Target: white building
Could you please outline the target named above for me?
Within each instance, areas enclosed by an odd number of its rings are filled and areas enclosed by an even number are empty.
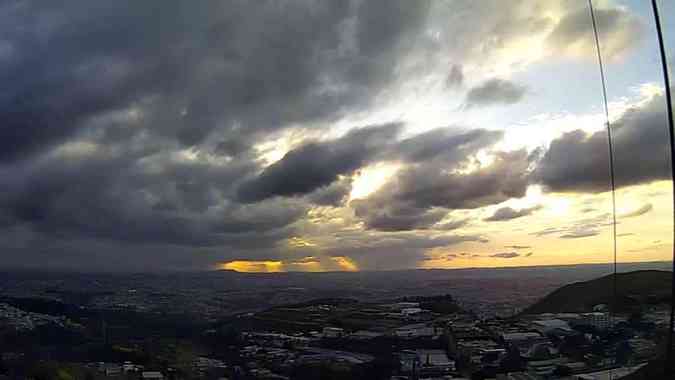
[[[157,371],[146,371],[142,372],[141,379],[157,380],[161,380],[165,379],[161,372]]]
[[[401,315],[405,317],[411,316],[422,312],[424,310],[423,309],[416,307],[412,307],[414,308],[407,308],[401,309]]]
[[[545,320],[536,320],[532,322],[532,327],[536,330],[542,334],[548,334],[556,330],[560,330],[571,331],[569,324],[565,321],[560,319],[547,319]]]
[[[397,328],[393,331],[393,334],[398,337],[407,338],[413,338],[429,336],[434,336],[437,332],[435,328],[427,325],[423,323],[408,325]]]
[[[636,371],[642,367],[646,365],[646,363],[633,367],[624,367],[590,373],[574,375],[573,379],[578,380],[606,380],[619,379],[624,377]]]
[[[332,327],[325,327],[323,330],[323,337],[328,338],[336,338],[343,337],[345,334],[344,329],[340,328]]]
[[[591,313],[585,313],[581,315],[582,319],[582,323],[587,324],[599,329],[605,329],[609,328],[611,324],[610,320],[609,313],[597,312],[593,312]]]
[[[400,302],[392,304],[389,306],[396,309],[410,308],[414,308],[419,307],[419,302]]]
[[[550,342],[547,338],[542,336],[539,332],[512,332],[502,334],[502,338],[507,346],[513,346],[517,348],[521,354],[525,354],[532,347],[536,344]]]
[[[545,378],[552,375],[557,366],[567,362],[567,360],[559,355],[558,351],[548,344],[544,343],[545,344],[536,344],[523,356],[527,362],[526,367],[528,373]]]

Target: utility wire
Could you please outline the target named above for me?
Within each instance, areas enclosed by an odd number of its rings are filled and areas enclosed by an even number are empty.
[[[664,80],[668,121],[668,125],[671,153],[671,178],[675,184],[675,157],[674,153],[675,141],[675,135],[673,119],[672,103],[669,74],[666,51],[665,50],[662,30],[658,6],[656,0],[652,0],[652,5],[654,14],[661,59],[662,69]],[[675,186],[673,192],[673,199],[674,213],[673,218],[674,226],[673,232],[674,236],[673,255],[673,273],[674,277],[672,282],[670,319],[667,343],[667,355],[665,359],[665,372],[669,374],[673,372],[673,331],[675,327],[675,303],[673,299],[675,296]]]
[[[616,192],[615,179],[614,156],[614,151],[611,127],[609,115],[608,102],[605,73],[602,57],[597,24],[592,0],[588,0],[589,7],[594,37],[601,80],[603,100],[604,112],[608,141],[610,180],[611,186],[612,216],[613,257],[613,289],[612,306],[610,312],[610,324],[613,328],[614,322],[614,315],[616,311],[617,302],[617,229],[616,206]],[[613,377],[610,371],[610,379]]]

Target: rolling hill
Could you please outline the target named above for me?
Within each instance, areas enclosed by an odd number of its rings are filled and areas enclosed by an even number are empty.
[[[613,293],[614,273],[594,280],[573,283],[559,288],[525,310],[522,314],[532,314],[566,312],[584,312],[591,311],[594,305],[602,304],[613,305]],[[631,310],[637,305],[648,302],[667,302],[671,299],[672,272],[653,270],[645,270],[617,274],[616,281],[617,287],[616,312],[626,312]]]

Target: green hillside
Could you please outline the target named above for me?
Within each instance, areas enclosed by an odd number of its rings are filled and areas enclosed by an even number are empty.
[[[522,314],[532,314],[566,312],[582,312],[591,311],[594,305],[602,304],[613,305],[613,292],[614,274],[584,282],[578,282],[561,287],[525,310]],[[670,300],[672,283],[672,272],[652,270],[644,270],[617,274],[616,282],[617,286],[616,311],[621,312],[630,311],[641,304],[650,303],[666,302]]]

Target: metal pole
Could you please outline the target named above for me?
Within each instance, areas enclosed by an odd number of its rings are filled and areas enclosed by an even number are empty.
[[[596,48],[598,62],[601,80],[605,121],[608,139],[609,168],[610,174],[612,213],[613,259],[613,267],[612,290],[613,294],[611,303],[610,316],[610,326],[614,328],[614,323],[617,306],[617,238],[616,196],[615,173],[615,163],[613,139],[609,114],[605,72],[602,57],[597,24],[592,0],[588,0],[589,7]]]
[[[671,174],[674,186],[673,193],[673,199],[674,213],[673,218],[674,222],[673,239],[673,276],[671,295],[671,311],[668,335],[667,340],[667,355],[665,359],[665,369],[666,373],[673,373],[673,331],[675,327],[675,302],[672,300],[675,295],[675,155],[673,149],[675,146],[675,133],[674,129],[671,92],[668,66],[658,6],[656,0],[652,0],[652,4],[660,51],[665,90],[667,114],[668,118],[668,127],[671,151]]]

